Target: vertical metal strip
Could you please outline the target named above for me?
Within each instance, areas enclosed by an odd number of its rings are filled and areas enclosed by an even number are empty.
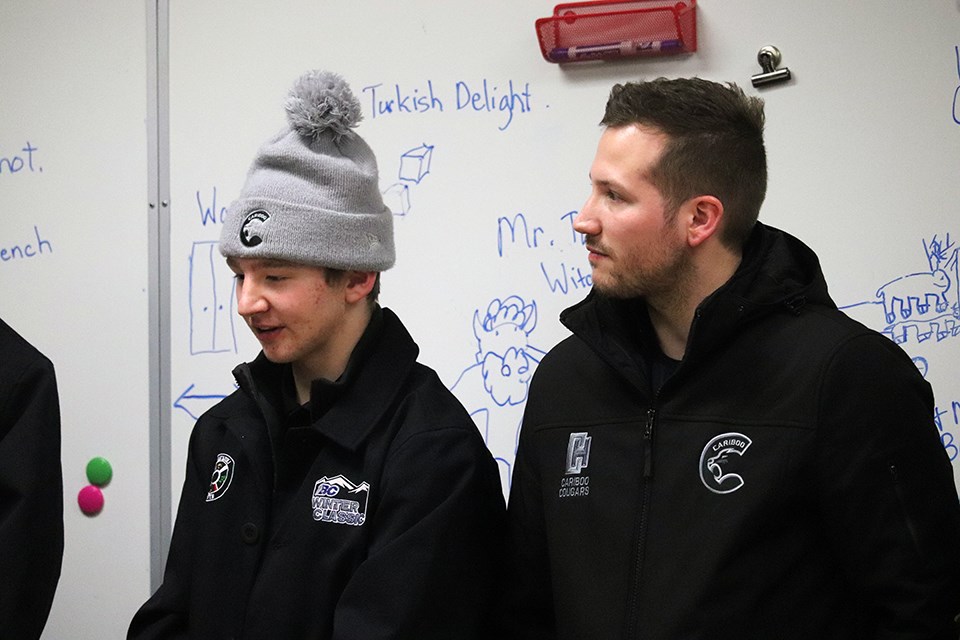
[[[148,130],[149,240],[149,299],[150,347],[149,351],[150,417],[150,585],[152,593],[161,583],[172,530],[171,469],[170,322],[169,119],[169,0],[144,0],[147,5],[148,112],[147,123]]]

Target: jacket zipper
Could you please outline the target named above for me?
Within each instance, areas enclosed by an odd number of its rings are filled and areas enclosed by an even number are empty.
[[[646,534],[651,487],[650,481],[653,476],[653,442],[654,430],[657,412],[655,408],[651,407],[647,411],[644,427],[643,440],[644,445],[642,477],[642,495],[636,537],[636,556],[633,571],[633,580],[629,596],[625,634],[624,638],[632,638],[637,637],[639,621],[639,605],[642,582],[641,576],[644,562]]]
[[[643,478],[651,478],[653,475],[653,458],[652,453],[654,426],[656,415],[656,409],[651,407],[647,412],[647,416],[645,424],[643,437],[644,445]]]

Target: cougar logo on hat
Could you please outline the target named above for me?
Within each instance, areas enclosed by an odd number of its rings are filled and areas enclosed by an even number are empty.
[[[270,216],[266,211],[261,209],[252,212],[245,218],[241,226],[240,233],[240,240],[243,245],[251,248],[260,244],[263,240],[261,230],[264,224],[269,220]]]

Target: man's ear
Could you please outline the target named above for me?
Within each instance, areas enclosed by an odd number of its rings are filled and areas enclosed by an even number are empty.
[[[346,275],[345,295],[347,303],[352,303],[357,302],[366,298],[373,288],[376,280],[377,272],[373,271],[348,271]]]
[[[687,230],[687,239],[690,246],[694,247],[698,246],[715,234],[719,233],[724,211],[723,203],[713,195],[701,195],[690,199],[682,206],[689,207],[688,212],[689,220]]]

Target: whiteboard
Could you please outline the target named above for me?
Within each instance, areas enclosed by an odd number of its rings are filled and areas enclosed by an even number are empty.
[[[554,65],[541,59],[533,22],[552,13],[551,4],[529,1],[358,3],[283,0],[271,3],[205,0],[171,3],[170,34],[172,247],[174,348],[173,397],[186,393],[195,408],[174,417],[174,494],[179,491],[187,438],[195,415],[233,388],[229,370],[258,351],[230,306],[229,276],[215,250],[222,211],[237,194],[257,147],[284,124],[281,102],[294,79],[306,69],[325,68],[344,74],[361,101],[365,117],[358,130],[378,153],[384,197],[395,213],[398,265],[383,276],[382,303],[397,311],[421,346],[421,360],[434,368],[470,411],[498,461],[507,487],[528,377],[542,354],[567,334],[557,321],[558,313],[588,293],[590,274],[581,239],[571,230],[572,217],[587,196],[587,173],[600,132],[598,124],[612,83],[660,76],[698,76],[735,83],[766,98],[770,188],[760,219],[801,237],[819,253],[835,300],[864,322],[896,339],[915,359],[936,391],[942,440],[956,462],[960,440],[960,330],[958,303],[960,108],[955,94],[960,83],[960,12],[955,2],[774,2],[701,0],[698,6],[699,51],[675,57]],[[786,83],[753,89],[750,76],[761,72],[756,54],[767,44],[778,46],[794,78]],[[202,352],[187,348],[197,342],[197,305],[187,305],[186,293],[199,287],[218,304],[219,321],[205,320]]]
[[[833,296],[850,314],[901,343],[934,387],[942,442],[960,469],[960,332],[957,319],[960,180],[960,9],[957,2],[699,0],[697,52],[673,57],[557,65],[542,60],[533,25],[554,6],[525,0],[471,2],[286,0],[265,3],[248,0],[108,0],[76,7],[44,0],[0,4],[0,315],[54,360],[60,380],[63,416],[66,543],[63,575],[45,638],[120,637],[134,611],[149,593],[150,536],[168,520],[150,518],[151,478],[175,510],[194,418],[234,388],[230,369],[257,354],[257,345],[236,316],[229,273],[216,252],[221,213],[238,192],[257,147],[284,124],[281,104],[293,80],[308,68],[329,68],[347,77],[366,114],[358,130],[378,153],[384,197],[395,213],[398,265],[383,276],[382,303],[398,312],[421,347],[421,356],[468,407],[496,458],[507,486],[528,377],[542,354],[567,335],[556,316],[585,295],[591,283],[584,248],[569,224],[584,200],[606,95],[614,83],[660,76],[698,76],[737,83],[766,100],[770,187],[761,220],[799,236],[819,253]],[[87,459],[106,456],[115,467],[103,514],[87,519],[75,507]],[[170,202],[161,213],[169,227],[169,256],[157,251],[148,234],[149,163],[159,163]],[[794,79],[758,90],[749,85],[761,46],[777,45]],[[171,442],[170,469],[151,477],[150,405],[169,397],[159,429]],[[148,100],[148,59],[160,51],[169,103]],[[170,9],[158,46],[145,37],[148,12]],[[170,137],[152,150],[145,127],[162,110]],[[151,336],[150,300],[164,300],[170,323]],[[45,250],[35,256],[4,260],[2,250],[34,244]],[[169,344],[169,361],[150,363],[151,343]],[[498,367],[503,374],[485,388],[481,373]],[[159,393],[150,380],[170,380]]]
[[[76,3],[36,0],[0,4],[0,316],[53,361],[58,381],[62,420],[65,547],[61,578],[44,637],[52,639],[120,638],[136,606],[149,594],[149,412],[148,327],[146,69],[146,3],[121,0]],[[78,509],[77,494],[87,483],[85,464],[96,455],[106,458],[113,467],[113,479],[103,490],[106,505],[98,516],[86,517]]]

